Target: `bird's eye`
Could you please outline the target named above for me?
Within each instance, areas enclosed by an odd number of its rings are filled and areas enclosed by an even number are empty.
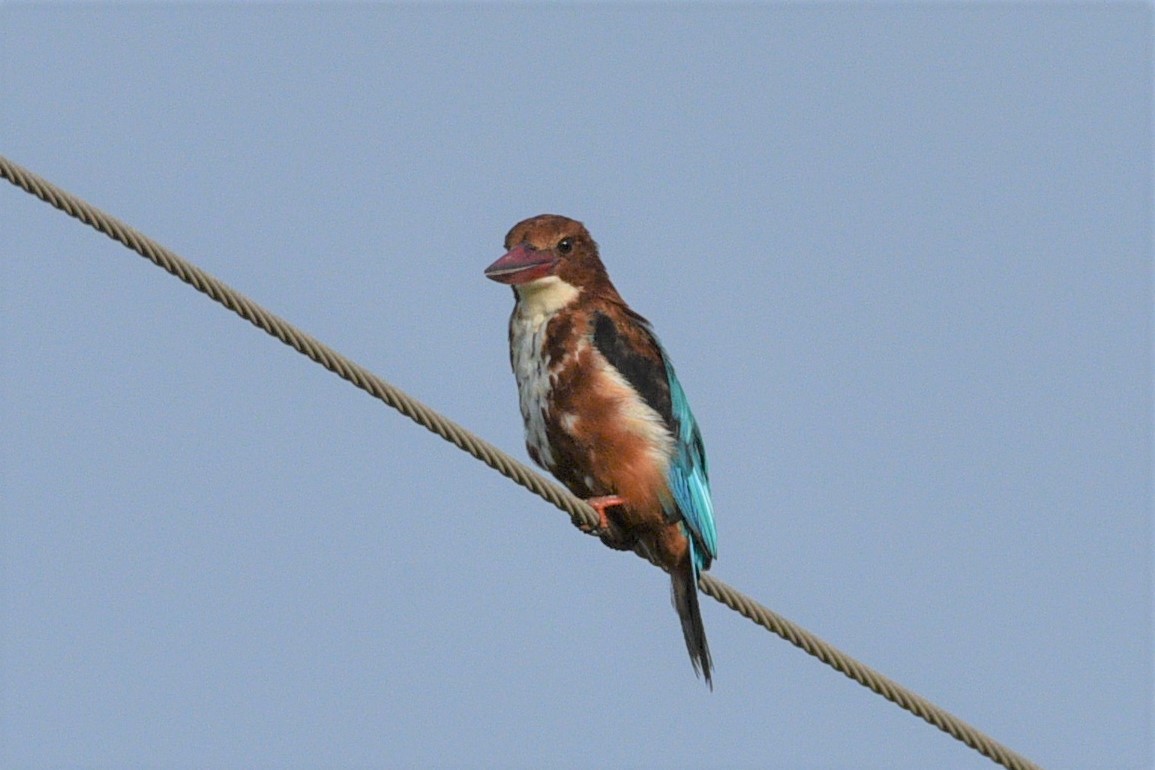
[[[567,237],[558,242],[556,249],[560,254],[565,255],[572,252],[574,244],[573,239]]]

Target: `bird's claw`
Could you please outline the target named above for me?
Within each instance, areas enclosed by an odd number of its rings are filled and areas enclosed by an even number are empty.
[[[584,523],[578,524],[578,528],[585,533],[598,536],[605,545],[616,550],[629,550],[633,547],[635,539],[626,536],[618,525],[609,518],[606,512],[606,508],[624,505],[625,501],[617,495],[606,495],[587,499],[586,501],[598,514],[598,523],[592,526]]]
[[[614,529],[609,520],[606,511],[607,507],[623,505],[625,500],[616,495],[608,495],[589,498],[585,502],[592,507],[598,515],[599,520],[597,525],[593,526],[583,523],[578,525],[583,532],[601,535]]]

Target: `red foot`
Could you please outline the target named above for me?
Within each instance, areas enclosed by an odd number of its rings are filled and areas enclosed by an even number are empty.
[[[624,505],[625,501],[617,495],[609,495],[590,498],[585,501],[598,513],[599,519],[599,523],[595,530],[605,532],[610,531],[611,527],[605,509],[608,507]],[[582,525],[581,529],[586,532],[595,531]]]

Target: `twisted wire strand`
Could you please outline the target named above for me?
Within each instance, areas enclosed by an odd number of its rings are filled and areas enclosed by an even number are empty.
[[[222,282],[126,224],[0,155],[0,176],[43,201],[116,240],[312,360],[413,420],[568,514],[574,524],[590,529],[598,525],[598,516],[589,505],[498,448],[430,408],[264,308]],[[702,575],[698,588],[708,595],[862,685],[941,730],[1009,770],[1042,770],[1039,766],[936,705],[830,645],[822,639],[709,574]]]

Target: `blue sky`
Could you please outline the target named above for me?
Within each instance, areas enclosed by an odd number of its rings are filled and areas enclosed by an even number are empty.
[[[1143,768],[1152,764],[1151,273],[1151,6],[1140,4],[827,4],[745,6],[7,5],[0,9],[0,151],[126,221],[513,454],[525,457],[504,331],[512,297],[482,276],[514,221],[548,211],[584,220],[622,294],[653,322],[675,361],[707,440],[718,520],[718,576],[1049,768]],[[0,191],[3,469],[0,532],[0,764],[15,767],[297,767],[516,766],[989,768],[988,760],[706,598],[703,603],[716,669],[714,693],[693,677],[661,572],[576,533],[563,515],[115,244],[11,187]]]

